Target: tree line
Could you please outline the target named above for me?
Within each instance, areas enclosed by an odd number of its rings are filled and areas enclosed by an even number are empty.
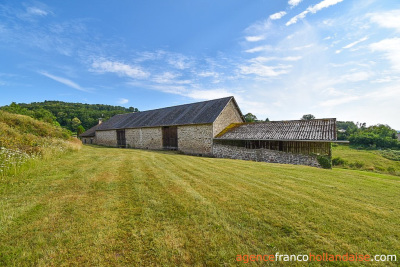
[[[125,108],[126,107],[98,104],[91,104],[73,103],[58,101],[45,101],[43,102],[35,102],[27,104],[25,103],[16,103],[14,102],[6,106],[0,107],[0,109],[12,113],[26,115],[41,121],[45,121],[54,125],[63,127],[73,132],[78,132],[78,134],[98,124],[100,118],[106,120],[115,115],[118,114],[133,112],[138,112],[139,110],[133,107]]]

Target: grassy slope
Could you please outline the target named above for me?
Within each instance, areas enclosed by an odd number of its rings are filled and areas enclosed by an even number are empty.
[[[400,258],[400,179],[395,176],[341,169],[327,170],[298,166],[258,163],[234,160],[194,157],[158,152],[91,147],[86,146],[78,153],[72,153],[43,163],[20,176],[0,180],[0,265],[59,265],[63,264],[110,265],[139,264],[145,266],[156,264],[205,264],[209,265],[234,264],[236,254],[257,254],[338,253],[397,254]]]
[[[353,149],[348,146],[342,145],[333,148],[333,157],[340,157],[350,163],[360,162],[364,164],[360,169],[365,170],[378,172],[385,173],[389,173],[393,174],[400,175],[400,161],[394,161],[383,157],[378,150],[359,150]]]

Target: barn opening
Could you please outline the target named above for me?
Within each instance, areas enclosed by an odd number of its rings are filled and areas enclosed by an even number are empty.
[[[120,147],[124,147],[125,149],[126,145],[125,131],[124,129],[122,130],[117,130],[117,146]]]
[[[178,148],[178,141],[177,130],[177,126],[166,126],[162,128],[163,146],[164,149],[177,150]]]

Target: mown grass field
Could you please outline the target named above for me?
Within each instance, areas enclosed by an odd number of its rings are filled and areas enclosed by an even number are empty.
[[[369,254],[396,254],[400,260],[400,180],[398,176],[343,169],[326,170],[302,166],[271,164],[234,160],[193,157],[173,153],[85,146],[78,152],[68,153],[58,158],[43,161],[20,175],[0,178],[0,265],[23,266],[29,265],[44,266],[81,265],[104,266],[205,265],[210,266],[235,265],[237,254],[321,254],[325,252],[332,254],[358,253]],[[399,262],[384,264],[397,266]]]

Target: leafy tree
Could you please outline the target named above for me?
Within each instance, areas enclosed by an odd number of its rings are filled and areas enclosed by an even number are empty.
[[[71,122],[71,123],[73,130],[77,130],[78,126],[82,125],[81,124],[81,121],[76,117],[72,119]]]
[[[358,131],[358,127],[354,122],[350,121],[338,121],[336,122],[337,130],[337,139],[340,140],[348,140],[350,135],[353,134]]]
[[[85,130],[83,126],[81,125],[80,124],[77,128],[77,135],[79,135],[85,132]]]
[[[257,121],[257,117],[251,113],[248,113],[244,115],[245,121],[248,122],[253,122]]]
[[[266,118],[265,122],[269,122],[270,121],[269,118]]]
[[[315,116],[311,114],[306,114],[302,116],[301,120],[314,120],[315,118]]]
[[[360,124],[362,128],[361,128],[356,132],[354,134],[350,135],[349,140],[352,145],[356,145],[365,147],[370,148],[385,148],[400,149],[400,143],[395,137],[396,131],[389,126],[380,124],[371,126],[366,128],[365,124]]]

